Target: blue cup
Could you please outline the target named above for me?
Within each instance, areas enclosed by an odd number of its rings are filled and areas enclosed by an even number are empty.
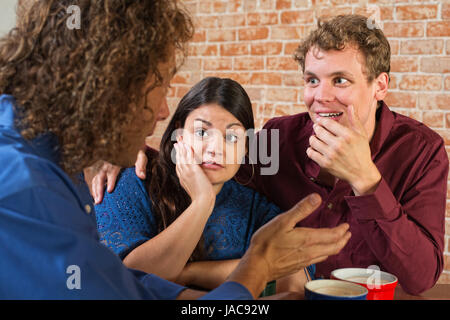
[[[360,285],[340,280],[312,280],[314,281],[307,282],[304,287],[305,289],[305,299],[308,300],[365,300],[368,293],[368,290],[364,287]]]

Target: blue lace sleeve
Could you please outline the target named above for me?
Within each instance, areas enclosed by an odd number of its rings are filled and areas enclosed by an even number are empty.
[[[105,192],[104,198],[101,204],[95,206],[97,222],[97,226],[101,242],[111,249],[123,260],[128,253],[138,246],[156,235],[156,224],[150,208],[150,200],[144,184],[136,175],[134,167],[123,170],[118,179],[116,187],[112,193]]]

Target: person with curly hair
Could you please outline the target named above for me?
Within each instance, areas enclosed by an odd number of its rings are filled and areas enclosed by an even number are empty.
[[[339,251],[349,239],[348,224],[331,230],[294,229],[295,223],[310,214],[322,201],[317,194],[310,195],[289,211],[278,216],[254,234],[247,252],[224,284],[209,293],[191,290],[150,274],[126,268],[118,257],[99,242],[89,191],[79,180],[79,173],[101,159],[123,166],[132,165],[145,137],[153,132],[156,122],[169,116],[166,97],[169,82],[176,70],[176,54],[184,56],[185,46],[193,33],[191,18],[179,7],[176,0],[47,0],[33,1],[21,1],[15,28],[0,40],[0,240],[3,244],[0,248],[0,298],[15,299],[175,299],[202,297],[206,299],[252,299],[260,293],[267,282],[294,272]],[[69,6],[80,8],[79,28],[68,28]]]

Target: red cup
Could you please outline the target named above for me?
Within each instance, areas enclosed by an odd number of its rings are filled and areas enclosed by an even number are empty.
[[[332,271],[331,276],[332,279],[342,280],[356,283],[365,287],[368,291],[367,300],[393,300],[394,296],[395,288],[398,282],[397,277],[389,273],[375,269],[355,268],[343,268]]]

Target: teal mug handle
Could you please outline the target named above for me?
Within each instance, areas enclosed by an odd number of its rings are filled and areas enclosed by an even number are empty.
[[[270,296],[276,294],[276,281],[274,280],[272,281],[267,283],[266,287],[265,288],[260,295],[260,297],[265,297]]]

